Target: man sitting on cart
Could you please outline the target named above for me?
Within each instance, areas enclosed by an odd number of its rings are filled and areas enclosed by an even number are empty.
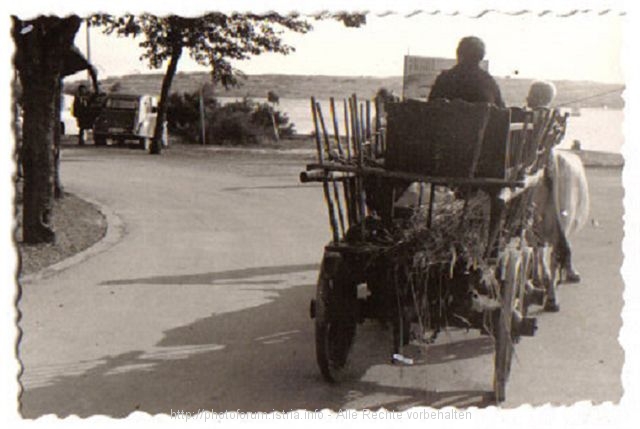
[[[485,46],[483,41],[479,38],[471,36],[461,39],[457,48],[457,63],[453,68],[441,72],[434,83],[429,96],[429,101],[441,98],[452,100],[459,99],[469,102],[486,102],[494,104],[500,107],[505,107],[498,85],[491,75],[479,66],[485,54]]]

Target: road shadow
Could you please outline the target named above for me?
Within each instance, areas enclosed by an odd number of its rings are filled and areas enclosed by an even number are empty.
[[[230,187],[222,188],[221,191],[225,191],[229,192],[245,190],[270,190],[291,189],[306,190],[310,188],[319,188],[320,186],[315,184],[309,185],[295,184],[297,185],[266,185],[260,186],[238,187]]]
[[[428,346],[428,353],[424,359],[416,359],[417,363],[424,363],[432,365],[447,363],[453,361],[476,358],[481,355],[490,354],[494,353],[495,349],[494,341],[491,337],[486,336],[472,339],[449,342],[440,344],[436,344]]]
[[[286,411],[300,409],[314,410],[328,408],[336,411],[358,402],[358,395],[366,395],[368,409],[384,408],[392,410],[401,410],[416,406],[459,406],[463,407],[491,405],[489,392],[478,390],[429,391],[363,380],[363,376],[372,366],[390,366],[388,334],[372,323],[362,330],[365,352],[356,354],[353,377],[342,384],[327,384],[320,376],[315,359],[313,322],[309,319],[307,302],[315,294],[315,285],[306,284],[275,292],[266,285],[264,289],[274,293],[273,300],[264,305],[223,314],[215,314],[166,331],[153,350],[139,350],[100,358],[91,368],[71,374],[49,372],[48,378],[34,387],[27,386],[21,397],[21,413],[28,419],[52,413],[62,417],[73,415],[84,417],[102,414],[114,417],[124,417],[137,410],[155,414],[169,414],[178,410],[194,412],[201,410]],[[453,359],[466,359],[489,351],[483,339],[432,346],[427,361],[419,362],[416,366],[449,362]],[[239,278],[238,273],[218,278]]]
[[[102,286],[127,285],[144,284],[158,284],[162,285],[173,284],[184,285],[221,284],[220,280],[245,280],[253,277],[290,274],[299,272],[312,271],[318,271],[320,267],[319,264],[296,264],[289,265],[254,267],[242,269],[193,274],[170,276],[155,276],[140,278],[110,280],[99,283]]]

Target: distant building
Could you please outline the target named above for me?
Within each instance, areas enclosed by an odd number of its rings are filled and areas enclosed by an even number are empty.
[[[404,59],[403,88],[403,100],[411,99],[426,100],[437,77],[441,71],[446,70],[454,66],[457,62],[455,59],[443,58],[414,56],[406,55]],[[487,60],[483,60],[480,65],[483,69],[488,71],[489,64]]]

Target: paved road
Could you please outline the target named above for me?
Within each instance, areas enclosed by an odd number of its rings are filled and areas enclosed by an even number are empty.
[[[63,150],[63,181],[69,191],[98,201],[114,210],[125,223],[125,237],[110,249],[52,277],[23,285],[20,356],[24,365],[22,411],[26,418],[52,413],[62,416],[103,414],[122,417],[137,409],[155,414],[179,410],[215,409],[275,410],[385,406],[400,409],[420,405],[486,406],[492,378],[492,344],[485,336],[455,331],[445,335],[409,368],[389,365],[390,334],[371,323],[361,327],[354,353],[354,379],[336,387],[323,383],[315,364],[312,321],[308,318],[308,301],[314,294],[314,282],[328,230],[321,189],[315,185],[299,185],[296,177],[304,161],[294,157],[276,158],[262,154],[216,153],[175,149],[155,158],[131,149],[90,147]],[[505,406],[551,402],[569,404],[580,400],[617,401],[622,395],[620,372],[624,357],[618,342],[623,286],[619,271],[622,259],[622,190],[619,170],[589,170],[593,216],[599,223],[587,227],[576,239],[575,259],[585,281],[561,288],[562,310],[559,314],[540,314],[538,336],[519,343]]]

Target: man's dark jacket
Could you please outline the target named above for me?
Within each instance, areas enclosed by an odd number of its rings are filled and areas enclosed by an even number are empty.
[[[490,74],[474,64],[458,64],[450,69],[442,72],[437,78],[432,88],[429,96],[429,100],[444,98],[451,100],[456,99],[461,99],[468,102],[487,102],[492,103],[500,107],[506,107],[501,95],[500,90],[496,82]]]

